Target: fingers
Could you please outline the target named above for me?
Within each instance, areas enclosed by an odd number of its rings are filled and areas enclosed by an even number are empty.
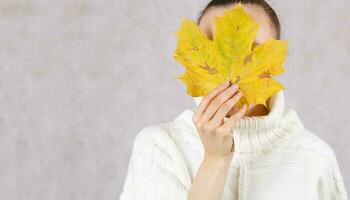
[[[202,116],[210,102],[219,94],[229,86],[229,81],[226,81],[226,82],[222,84],[216,88],[203,98],[197,109],[197,110],[194,115],[192,120],[194,121],[192,122],[198,122],[199,118]]]
[[[241,118],[242,118],[245,113],[247,109],[247,105],[245,103],[241,108],[226,121],[220,128],[225,129],[223,130],[228,130],[228,132],[232,132],[231,131],[234,127],[237,121]]]
[[[209,123],[211,123],[216,127],[220,125],[221,125],[222,121],[224,118],[228,113],[236,104],[238,101],[242,96],[242,91],[239,90],[237,93],[224,103],[221,105],[219,109],[214,116],[210,121]]]
[[[222,104],[226,102],[238,89],[238,85],[237,84],[233,84],[218,95],[212,100],[205,111],[202,115],[201,117],[201,121],[205,123],[211,119],[212,119],[214,115]]]
[[[235,113],[240,109],[236,104],[228,113],[225,117],[227,117],[231,116]]]

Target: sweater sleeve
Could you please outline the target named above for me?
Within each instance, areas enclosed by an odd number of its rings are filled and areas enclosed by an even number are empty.
[[[336,157],[334,151],[329,146],[329,160],[328,164],[324,169],[324,171],[318,181],[318,195],[320,200],[346,200],[348,199],[347,194],[344,183]]]
[[[129,163],[126,178],[122,192],[120,195],[120,200],[169,200],[173,199],[180,200],[185,200],[187,197],[187,191],[181,182],[176,173],[174,160],[167,149],[162,147],[163,145],[170,146],[172,145],[167,145],[167,137],[164,137],[164,132],[161,128],[154,126],[150,126],[141,130],[135,138]]]

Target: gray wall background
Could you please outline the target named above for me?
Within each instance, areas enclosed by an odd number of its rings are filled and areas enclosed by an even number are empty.
[[[118,199],[124,182],[133,141],[139,130],[148,125],[171,121],[185,109],[195,106],[193,99],[186,94],[184,85],[173,78],[185,70],[171,58],[176,45],[175,32],[179,26],[181,17],[196,18],[199,11],[208,2],[203,0],[150,1],[140,0],[117,1],[55,0],[0,0],[0,200],[92,199]],[[287,72],[278,78],[287,88],[285,92],[287,106],[296,110],[306,127],[329,143],[335,151],[348,191],[350,191],[350,134],[349,107],[350,91],[349,40],[350,0],[335,0],[329,1],[311,0],[279,1],[270,1],[279,15],[282,25],[283,38],[291,42],[286,66]]]

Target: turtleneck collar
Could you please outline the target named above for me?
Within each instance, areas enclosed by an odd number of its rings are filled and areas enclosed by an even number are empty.
[[[304,127],[295,110],[291,109],[285,110],[285,102],[283,89],[270,98],[268,105],[269,113],[263,116],[244,116],[237,122],[233,131],[233,135],[235,143],[235,151],[240,154],[249,153],[255,153],[268,150],[274,147],[274,145],[280,142],[283,138],[295,133],[295,130]],[[196,127],[192,121],[192,117],[197,108],[196,106],[194,109],[187,109],[174,119],[183,122],[189,126],[191,131],[199,137]],[[201,101],[197,99],[197,107]],[[226,121],[229,118],[225,118]]]

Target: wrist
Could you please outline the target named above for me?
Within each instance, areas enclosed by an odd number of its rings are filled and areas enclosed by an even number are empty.
[[[230,165],[232,159],[232,155],[224,156],[219,156],[205,155],[203,161],[205,163],[211,165],[213,165],[224,166],[222,167]]]

